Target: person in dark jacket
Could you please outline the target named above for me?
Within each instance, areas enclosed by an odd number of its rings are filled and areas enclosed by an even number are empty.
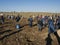
[[[16,17],[16,22],[20,22],[18,21],[22,18],[19,16]]]
[[[1,18],[0,17],[2,24],[4,24],[4,17],[2,15]]]
[[[28,19],[29,23],[29,26],[32,27],[33,21],[33,19],[31,15]]]
[[[16,29],[20,30],[21,26],[18,22],[19,22],[21,18],[22,17],[18,15],[16,18],[17,25],[16,23]]]
[[[52,41],[53,41],[50,35],[49,34],[45,40],[46,41],[46,45],[52,45]]]
[[[56,19],[57,27],[59,30],[60,28],[60,17],[59,15],[57,21]]]
[[[43,23],[41,18],[38,18],[37,22],[38,28],[41,32],[42,31]]]

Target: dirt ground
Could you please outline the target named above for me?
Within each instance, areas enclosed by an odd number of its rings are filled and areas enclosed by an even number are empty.
[[[23,20],[18,23],[22,26],[23,24],[24,26],[19,30],[15,28],[16,22],[12,20],[7,20],[7,22],[6,20],[4,24],[0,24],[0,45],[46,45],[47,41],[46,38],[47,40],[48,28],[46,27],[41,31],[39,31],[37,25],[32,26],[34,27],[28,27],[30,26],[24,24],[27,24],[27,23],[28,22]],[[54,34],[51,34],[51,38],[52,40],[49,44],[51,43],[51,45],[58,45],[57,39],[56,38]],[[59,30],[58,33],[60,33]],[[49,40],[50,40],[50,39],[49,38]],[[26,22],[26,23],[25,23],[25,22]]]

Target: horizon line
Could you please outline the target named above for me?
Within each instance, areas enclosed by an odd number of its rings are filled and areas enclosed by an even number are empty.
[[[41,12],[39,11],[0,11],[0,13],[3,12],[25,12],[27,13],[30,12],[28,13],[32,12],[43,13],[60,13],[60,12],[46,12],[48,11],[44,12],[46,11]]]

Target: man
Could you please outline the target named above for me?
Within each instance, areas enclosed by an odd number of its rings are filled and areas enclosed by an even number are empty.
[[[22,17],[18,15],[16,18],[16,23],[17,21],[16,28],[17,29],[19,30],[21,27],[22,26],[18,23],[21,18]]]
[[[18,21],[22,18],[18,16],[16,18],[16,22],[20,22]]]
[[[47,27],[48,23],[48,16],[45,16],[44,21],[45,19],[45,27]]]
[[[54,23],[51,17],[49,17],[48,22],[48,35],[52,34],[50,33],[54,33],[54,34],[56,37],[58,41],[59,45],[60,45],[60,38],[57,33],[54,26]]]
[[[3,25],[4,23],[4,17],[2,16],[1,15],[0,19],[2,23]]]
[[[50,35],[49,34],[45,40],[46,41],[46,45],[52,45],[52,41],[53,41]]]
[[[11,19],[14,20],[15,16],[11,15]]]
[[[58,19],[56,21],[58,29],[60,29],[60,16],[58,16]]]
[[[44,28],[46,23],[45,18],[45,16],[42,16],[41,21],[42,19],[43,27]]]
[[[41,32],[42,31],[43,23],[41,19],[42,18],[38,18],[37,22],[38,28]]]
[[[11,15],[7,15],[7,19],[11,19]]]
[[[49,17],[48,22],[48,26],[49,30],[48,31],[50,35],[51,32],[55,32],[54,23],[51,17]]]
[[[33,19],[31,15],[28,19],[29,23],[29,26],[32,27],[33,21]]]

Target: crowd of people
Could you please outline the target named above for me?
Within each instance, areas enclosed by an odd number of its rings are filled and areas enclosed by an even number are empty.
[[[60,45],[60,38],[57,33],[57,31],[56,33],[57,29],[60,29],[60,16],[57,15],[47,16],[40,15],[34,16],[31,15],[27,20],[28,21],[28,25],[31,27],[33,27],[33,22],[36,20],[39,32],[40,30],[41,32],[43,28],[48,27],[48,35],[49,37],[52,32],[55,36],[56,36],[59,43]],[[16,22],[19,22],[20,21],[22,16],[19,16],[19,15],[15,17],[16,16],[12,16],[8,15],[7,18],[7,19],[11,19],[14,20],[15,18]],[[4,24],[5,17],[4,16],[0,16],[0,23],[3,24]],[[20,24],[16,24],[16,28],[19,29],[20,29],[21,25],[20,27]]]

